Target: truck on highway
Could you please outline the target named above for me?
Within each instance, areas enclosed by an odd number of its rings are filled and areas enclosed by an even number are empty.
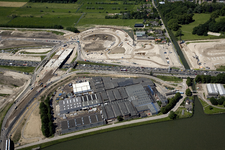
[[[121,71],[127,71],[127,69],[121,69]]]

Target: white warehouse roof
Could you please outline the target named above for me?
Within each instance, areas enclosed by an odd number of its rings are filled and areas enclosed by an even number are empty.
[[[83,83],[79,83],[73,84],[73,88],[74,94],[82,93],[86,92],[91,91],[91,89],[89,83],[90,82],[81,82]]]
[[[207,89],[209,94],[218,94],[217,89],[216,91],[213,84],[207,84]]]
[[[223,86],[224,85],[218,84],[217,83],[217,88],[219,93],[221,96],[225,96],[225,90]]]

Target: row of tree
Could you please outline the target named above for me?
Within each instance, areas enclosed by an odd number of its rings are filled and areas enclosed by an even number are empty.
[[[225,84],[225,74],[224,73],[222,74],[218,74],[217,76],[203,75],[197,75],[195,79],[196,82],[207,83],[218,83]]]
[[[59,29],[63,29],[63,26],[59,25],[48,26],[42,25],[21,25],[9,24],[11,25],[7,24],[0,24],[0,27],[9,27],[24,28],[44,28]]]
[[[118,19],[120,17],[118,15],[115,15],[111,16],[105,16],[105,19]]]
[[[221,97],[217,99],[213,97],[212,98],[211,96],[210,101],[213,105],[223,105],[225,108],[225,97]]]
[[[50,99],[48,96],[45,101],[40,103],[40,112],[42,125],[41,129],[43,134],[45,137],[49,137],[53,135],[55,130],[54,127],[53,121],[51,113],[52,109],[50,106]]]
[[[169,102],[166,106],[161,108],[161,112],[164,114],[166,114],[168,112],[174,107],[181,97],[181,94],[180,93],[176,93],[174,97],[170,99],[169,100],[168,98]]]
[[[50,3],[73,3],[78,1],[76,0],[29,0],[29,2],[36,2],[47,3],[45,2]]]

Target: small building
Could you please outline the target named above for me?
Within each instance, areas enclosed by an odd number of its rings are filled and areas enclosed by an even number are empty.
[[[150,21],[150,24],[153,26],[159,26],[158,22],[156,21]]]
[[[136,27],[143,28],[144,26],[144,24],[135,24],[134,27]]]
[[[159,4],[165,4],[165,2],[161,1],[163,2],[159,2]]]
[[[84,93],[87,92],[91,91],[91,89],[89,83],[90,82],[81,82],[83,83],[79,83],[73,84],[73,90],[74,94]]]
[[[141,37],[145,35],[145,31],[136,31],[136,35],[137,37]]]
[[[185,107],[188,111],[192,111],[193,107],[193,104],[192,106],[193,101],[188,98],[185,100]]]

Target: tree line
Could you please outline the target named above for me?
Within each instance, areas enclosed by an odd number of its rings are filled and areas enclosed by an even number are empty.
[[[218,76],[204,75],[197,75],[195,79],[196,82],[207,83],[218,83],[225,84],[225,74],[224,73],[222,74],[223,73],[216,75]]]
[[[50,3],[74,3],[78,1],[76,0],[29,0],[29,2],[33,2],[36,3],[34,2],[47,3],[45,2]]]
[[[225,5],[221,10],[217,10],[211,13],[210,19],[206,22],[204,24],[200,24],[197,26],[193,28],[192,34],[196,34],[202,36],[202,35],[207,36],[208,31],[215,32],[225,32],[225,18],[221,19],[220,20],[216,22],[215,19],[219,17],[220,16],[224,16],[225,14]]]
[[[166,114],[168,112],[174,107],[181,97],[181,94],[180,93],[176,93],[174,97],[170,99],[169,100],[168,98],[169,102],[166,106],[161,108],[161,112],[164,114]]]
[[[146,11],[148,10],[140,11],[120,11],[120,13],[122,13],[121,17],[119,18],[123,19],[153,19],[158,18],[159,20],[159,16],[157,10],[154,8],[152,9],[153,13],[150,13]],[[118,16],[117,18],[117,16],[115,17],[110,16],[109,18],[109,16],[105,16],[105,19],[116,19],[120,17]]]
[[[60,25],[47,26],[35,25],[12,25],[4,24],[0,24],[0,27],[8,27],[23,28],[43,28],[58,29],[64,29],[64,27]],[[71,31],[75,33],[79,33],[80,32],[77,28],[73,27],[66,27],[66,31],[67,30]]]
[[[55,131],[55,128],[53,123],[52,114],[51,116],[52,109],[50,105],[50,97],[48,96],[45,101],[40,103],[40,112],[42,125],[41,129],[43,134],[45,137],[49,137],[53,135]],[[42,97],[42,101],[44,98],[45,97]]]
[[[211,97],[210,100],[210,102],[214,105],[223,105],[225,108],[225,97],[221,97],[217,99],[215,97]]]

